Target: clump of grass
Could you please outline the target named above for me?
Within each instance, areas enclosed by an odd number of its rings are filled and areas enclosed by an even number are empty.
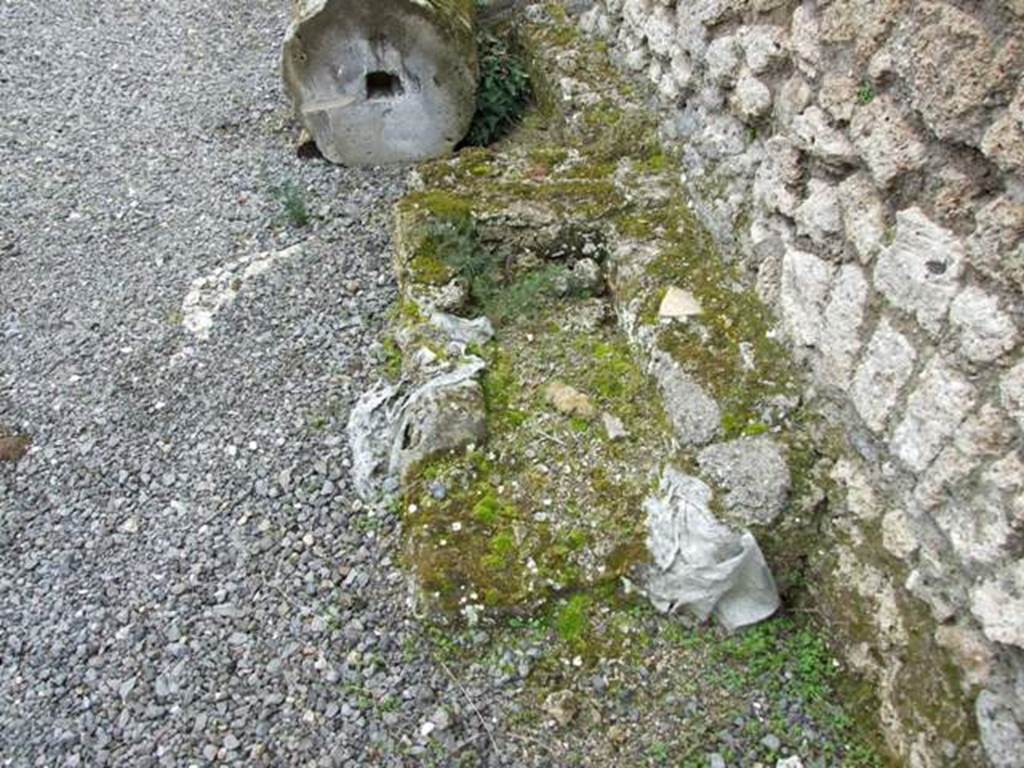
[[[282,206],[284,215],[289,224],[298,228],[306,227],[310,221],[310,215],[308,211],[302,189],[297,185],[289,181],[278,188],[274,194]]]

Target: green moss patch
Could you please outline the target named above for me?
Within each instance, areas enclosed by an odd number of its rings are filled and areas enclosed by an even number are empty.
[[[571,317],[580,306],[570,301],[539,313],[515,318],[501,328],[498,343],[480,351],[490,361],[483,383],[491,433],[486,452],[444,459],[427,468],[407,491],[404,516],[408,564],[417,573],[427,601],[455,620],[468,611],[495,618],[534,615],[564,595],[579,594],[609,585],[616,590],[622,578],[645,557],[642,502],[652,483],[650,455],[671,456],[670,437],[651,385],[611,325],[585,331],[572,329]],[[613,444],[606,439],[598,424],[582,423],[556,412],[543,398],[543,386],[553,380],[566,381],[589,396],[596,407],[621,418],[632,432],[630,440]]]

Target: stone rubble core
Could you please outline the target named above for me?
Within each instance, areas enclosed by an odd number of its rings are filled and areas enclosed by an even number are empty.
[[[830,616],[847,661],[878,684],[879,711],[890,749],[908,766],[981,765],[1016,768],[1024,765],[1024,623],[1020,538],[1024,523],[1021,325],[1024,311],[1024,8],[1018,0],[980,4],[903,0],[595,0],[579,18],[578,28],[604,43],[621,69],[649,82],[660,96],[660,136],[679,153],[696,214],[780,318],[780,334],[812,373],[808,394],[826,416],[842,458],[834,464],[829,526],[821,533],[819,609]]]
[[[648,544],[655,563],[647,569],[646,578],[640,587],[658,609],[664,612],[685,610],[700,623],[712,615],[727,630],[732,631],[768,618],[779,608],[780,600],[773,578],[755,538],[748,530],[731,528],[716,519],[709,507],[713,491],[700,480],[670,467],[663,473],[658,494],[648,498],[645,503],[649,529]]]
[[[477,79],[474,0],[301,0],[293,4],[293,19],[283,46],[282,75],[298,119],[330,162],[356,166],[412,162],[445,155],[466,135],[475,111]]]

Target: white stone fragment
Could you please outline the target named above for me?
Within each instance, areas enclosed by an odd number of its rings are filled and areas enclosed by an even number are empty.
[[[216,269],[210,274],[194,280],[182,303],[182,325],[200,340],[209,339],[215,317],[223,309],[233,303],[246,283],[270,270],[276,263],[288,260],[302,254],[303,246],[299,244],[279,251],[269,251],[243,257]]]
[[[605,431],[607,438],[612,442],[619,442],[629,437],[629,433],[621,419],[607,412],[602,412],[601,417],[602,425]]]
[[[667,290],[659,308],[659,317],[665,319],[684,319],[701,315],[703,310],[699,302],[690,291],[673,286]]]

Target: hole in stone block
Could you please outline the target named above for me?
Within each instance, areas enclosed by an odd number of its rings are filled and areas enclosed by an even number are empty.
[[[366,77],[366,91],[368,100],[391,98],[401,95],[404,91],[400,77],[391,73],[382,71],[368,73]]]

